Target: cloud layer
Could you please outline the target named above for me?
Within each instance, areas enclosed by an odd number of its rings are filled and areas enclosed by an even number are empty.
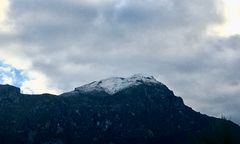
[[[128,76],[135,73],[140,73],[154,75],[159,80],[165,83],[179,95],[183,97],[188,105],[199,111],[218,116],[222,114],[233,117],[231,118],[240,124],[240,119],[237,109],[240,102],[240,81],[238,65],[240,61],[240,36],[220,37],[212,35],[208,35],[209,28],[215,25],[220,24],[224,21],[222,10],[223,6],[220,0],[183,0],[179,1],[175,0],[105,0],[101,2],[97,0],[91,1],[63,0],[37,0],[33,1],[23,0],[10,0],[10,4],[8,16],[9,24],[13,26],[12,32],[6,33],[0,33],[0,52],[5,53],[11,53],[12,56],[23,57],[31,63],[26,69],[29,71],[36,71],[44,76],[46,80],[42,81],[38,84],[64,91],[68,91],[80,85],[94,80],[112,76]]]
[[[25,80],[27,80],[27,78],[24,74],[23,71],[17,69],[1,61],[0,62],[0,83],[3,84],[7,84],[14,85],[20,87]]]

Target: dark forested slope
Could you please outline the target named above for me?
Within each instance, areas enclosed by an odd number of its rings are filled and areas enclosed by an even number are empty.
[[[9,85],[0,85],[0,144],[89,144],[93,143],[116,144],[147,144],[145,143],[159,144],[240,144],[240,127],[228,120],[214,118],[196,112],[184,104],[182,99],[174,95],[174,93],[161,83],[156,81],[153,77],[135,76],[128,78],[111,78],[96,82],[77,88],[73,91],[58,96],[49,94],[35,95],[25,95],[20,93],[20,89]]]

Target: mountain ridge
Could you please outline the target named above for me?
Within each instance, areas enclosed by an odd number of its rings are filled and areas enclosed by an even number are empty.
[[[225,143],[232,144],[239,144],[240,127],[232,122],[227,120],[207,116],[193,110],[184,104],[183,99],[174,95],[173,91],[169,90],[167,86],[159,82],[156,82],[154,78],[140,75],[137,75],[126,78],[117,78],[117,84],[127,81],[127,86],[113,91],[115,93],[110,93],[104,89],[87,91],[82,91],[77,88],[73,91],[57,95],[44,94],[40,95],[29,95],[21,94],[19,88],[7,85],[0,85],[0,144],[8,143],[17,144],[25,143],[38,144],[54,144],[103,143],[126,144],[134,143],[145,144],[149,143],[156,144],[201,144],[216,143],[221,144]],[[96,81],[94,86],[100,87]],[[105,82],[110,79],[104,79]]]
[[[149,84],[161,84],[152,76],[145,76],[141,74],[136,74],[126,78],[120,77],[112,77],[98,81],[95,81],[85,85],[75,88],[76,91],[84,92],[99,91],[104,91],[111,95],[115,94],[117,92],[121,91],[121,90],[131,86],[138,85],[142,83]]]

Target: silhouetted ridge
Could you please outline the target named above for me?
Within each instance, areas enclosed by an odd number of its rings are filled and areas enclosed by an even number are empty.
[[[11,96],[18,95],[20,94],[20,88],[15,87],[10,85],[0,85],[0,96],[9,96],[13,95]]]
[[[115,77],[93,82],[89,84],[81,86],[70,92],[64,93],[58,96],[46,94],[40,95],[25,95],[20,93],[20,89],[9,85],[0,85],[0,144],[92,144],[136,144],[206,144],[240,144],[240,127],[230,121],[207,116],[196,112],[184,104],[182,98],[175,96],[173,92],[166,86],[151,76],[145,76],[137,74],[127,78]]]

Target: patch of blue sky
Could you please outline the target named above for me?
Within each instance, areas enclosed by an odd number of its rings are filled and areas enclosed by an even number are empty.
[[[27,80],[28,80],[27,76],[25,75],[23,71],[14,67],[10,65],[5,63],[5,62],[0,60],[0,84],[8,84],[13,85],[19,87],[21,87],[22,83]]]

